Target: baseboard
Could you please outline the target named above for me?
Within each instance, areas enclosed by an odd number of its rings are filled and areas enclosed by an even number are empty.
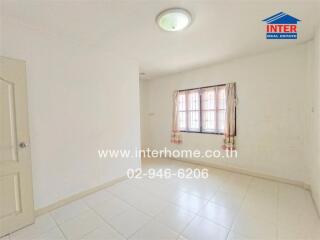
[[[115,184],[125,180],[127,179],[127,176],[123,176],[98,186],[82,192],[75,194],[63,199],[56,202],[45,207],[41,208],[35,210],[35,215],[38,216],[45,214],[63,206],[72,202],[80,199],[91,194],[99,191],[105,189],[103,188],[109,187]]]
[[[309,191],[310,191],[310,185],[307,184],[303,182],[274,176],[261,173],[257,172],[250,171],[245,169],[227,166],[223,166],[218,164],[206,162],[204,161],[196,161],[191,159],[181,158],[167,158],[172,160],[185,162],[197,165],[200,165],[214,168],[223,170],[240,174],[242,174],[254,177],[262,178],[264,179],[278,182],[292,185],[303,188]]]

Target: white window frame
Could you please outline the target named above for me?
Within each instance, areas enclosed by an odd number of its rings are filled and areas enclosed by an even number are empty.
[[[184,94],[185,96],[185,109],[180,111],[180,109],[178,109],[178,113],[180,116],[180,112],[184,112],[186,116],[185,123],[186,127],[182,129],[180,129],[180,122],[178,122],[179,127],[178,125],[180,131],[182,132],[191,133],[197,133],[212,134],[223,135],[224,133],[224,128],[222,129],[220,128],[218,118],[219,120],[219,115],[218,115],[220,111],[226,111],[226,102],[223,109],[219,108],[218,90],[219,88],[223,88],[227,85],[223,84],[220,84],[222,85],[217,85],[198,88],[191,89],[179,90],[179,94]],[[202,95],[204,91],[209,91],[207,90],[211,88],[215,91],[215,100],[214,109],[210,109],[210,110],[215,112],[215,118],[214,122],[215,128],[211,130],[207,130],[203,128],[203,117],[204,111],[210,111],[208,110],[204,110],[203,108]],[[189,101],[188,97],[190,92],[198,92],[199,96],[199,129],[190,129],[189,125],[190,125],[188,117],[190,112],[196,110],[189,110],[189,106],[188,105]],[[180,108],[180,103],[179,106]]]

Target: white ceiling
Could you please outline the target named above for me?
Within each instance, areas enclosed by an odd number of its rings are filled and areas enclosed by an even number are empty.
[[[4,0],[4,16],[15,18],[26,24],[58,34],[62,37],[69,38],[113,51],[138,60],[140,64],[140,70],[146,73],[146,78],[150,78],[213,63],[227,60],[235,57],[252,54],[306,41],[312,38],[314,27],[319,24],[320,9],[318,1],[295,0],[287,1],[276,0],[272,1],[258,0],[254,1],[230,0],[219,1],[185,0],[176,1],[160,0],[129,0],[125,1],[115,0],[18,0]],[[281,11],[285,12],[301,20],[298,27],[299,40],[265,40],[265,25],[261,20]],[[159,29],[155,22],[156,15],[161,11],[170,7],[184,7],[193,14],[193,24],[183,32],[165,32]]]

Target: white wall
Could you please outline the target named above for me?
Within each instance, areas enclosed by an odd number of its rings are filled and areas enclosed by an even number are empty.
[[[307,127],[308,138],[306,142],[306,157],[308,161],[308,167],[309,181],[311,186],[312,192],[313,197],[319,209],[320,209],[320,27],[316,32],[314,41],[309,51],[310,55],[309,61],[310,65],[309,71],[309,75],[312,80],[308,87],[311,93],[309,99],[308,97],[310,107],[307,113],[308,120],[307,124],[308,128]]]
[[[249,57],[239,59],[186,72],[159,78],[144,82],[145,86],[145,96],[148,108],[144,116],[148,126],[141,135],[147,138],[142,142],[149,143],[148,147],[157,149],[167,147],[173,149],[198,149],[204,151],[208,149],[221,149],[223,136],[217,135],[190,133],[183,133],[183,145],[177,146],[170,144],[170,136],[172,105],[172,92],[176,89],[184,89],[233,82],[237,83],[238,98],[237,115],[237,139],[238,159],[201,159],[201,161],[207,161],[215,163],[297,181],[306,181],[306,167],[303,149],[306,137],[305,128],[306,119],[305,110],[307,90],[304,83],[309,80],[307,76],[307,65],[309,43],[302,45]]]
[[[147,90],[147,85],[145,82],[146,80],[140,79],[140,117],[141,141],[141,148],[143,149],[147,147],[148,143],[146,142],[148,139],[148,126],[149,122],[147,117],[148,111],[148,97],[147,93],[148,89]]]
[[[35,30],[11,20],[6,20],[3,31],[4,56],[26,60],[27,66],[27,77],[33,172],[34,195],[36,208],[40,208],[76,193],[89,189],[126,174],[126,168],[139,166],[141,160],[136,158],[122,159],[98,159],[97,149],[101,148],[135,148],[140,146],[139,105],[139,90],[138,67],[137,63],[108,54],[99,49],[94,49]]]

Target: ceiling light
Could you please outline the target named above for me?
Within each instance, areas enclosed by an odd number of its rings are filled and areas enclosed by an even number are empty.
[[[191,24],[192,19],[191,15],[187,10],[179,8],[172,8],[163,11],[157,16],[156,20],[158,24],[163,30],[168,31],[180,31],[184,29]]]

